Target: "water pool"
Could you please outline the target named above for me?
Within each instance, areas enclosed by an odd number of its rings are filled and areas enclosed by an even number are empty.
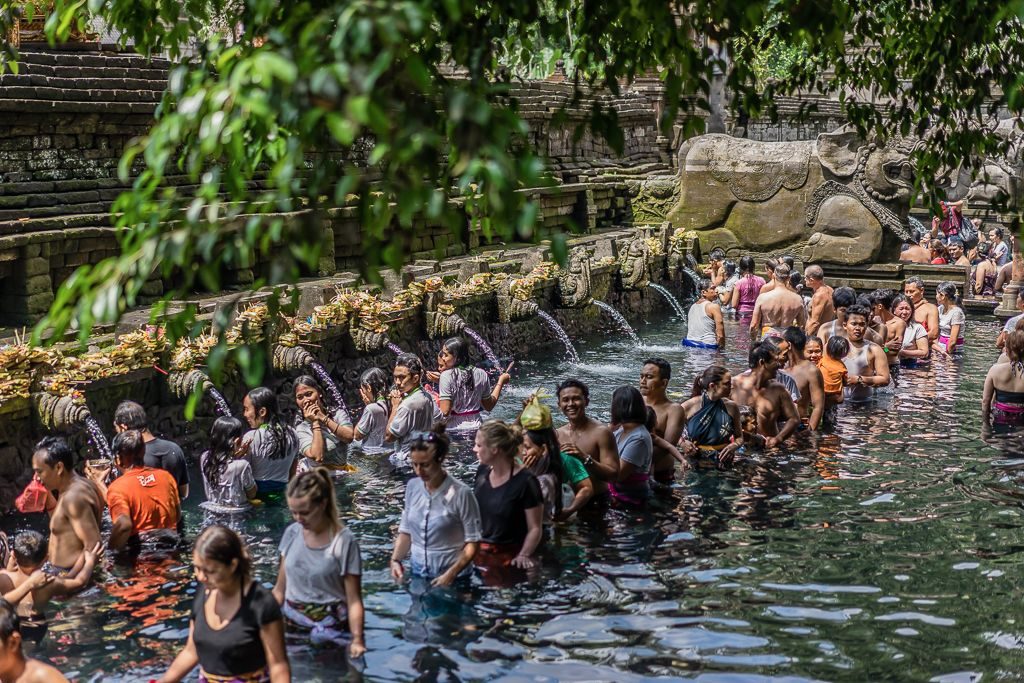
[[[995,357],[996,323],[971,323],[964,361],[904,373],[899,387],[866,406],[842,405],[837,433],[804,440],[798,449],[742,462],[730,471],[689,471],[658,510],[590,516],[558,528],[545,546],[543,570],[534,581],[506,589],[475,585],[462,593],[393,585],[386,570],[405,480],[379,457],[354,456],[358,469],[339,492],[344,515],[360,540],[363,553],[368,652],[361,672],[348,667],[341,651],[291,647],[294,680],[536,680],[559,681],[710,680],[976,680],[976,676],[1016,678],[1024,643],[1024,623],[1017,614],[1021,542],[1024,456],[1016,439],[985,443],[980,436],[979,402],[984,373]],[[80,680],[145,681],[163,671],[183,642],[194,587],[187,548],[173,559],[129,568],[107,566],[100,584],[52,609],[50,633],[33,651]],[[658,354],[673,363],[672,389],[680,393],[716,355],[677,346],[683,326],[676,318],[660,317],[635,326],[648,348],[634,349],[619,332],[577,344],[583,363],[574,368],[559,360],[560,350],[517,361],[514,383],[494,414],[509,419],[529,391],[574,374],[592,385],[592,413],[606,420],[611,392],[619,384],[636,383],[643,358]],[[234,522],[254,549],[260,579],[271,584],[276,573],[276,545],[289,519],[282,507],[269,507]],[[449,470],[468,480],[476,466],[467,443],[457,443]],[[743,332],[730,323],[727,365],[745,367]],[[186,508],[190,539],[202,526],[205,518],[194,497]]]

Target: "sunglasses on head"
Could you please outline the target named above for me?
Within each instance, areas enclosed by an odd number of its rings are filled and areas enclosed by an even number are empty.
[[[420,431],[412,433],[412,443],[416,444],[429,443],[438,443],[438,435],[432,431]]]

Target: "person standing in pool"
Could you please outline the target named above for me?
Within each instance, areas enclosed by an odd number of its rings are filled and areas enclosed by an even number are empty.
[[[904,321],[906,326],[899,355],[900,366],[906,368],[914,368],[923,363],[927,363],[932,349],[928,340],[927,332],[922,325],[914,320],[914,306],[910,299],[901,293],[893,297],[892,311],[894,316]]]
[[[327,406],[323,389],[316,379],[308,375],[302,375],[296,378],[294,385],[294,396],[301,415],[300,421],[295,428],[299,452],[306,460],[302,465],[302,469],[311,469],[317,466],[322,466],[335,471],[347,471],[353,469],[347,465],[348,444],[354,440],[354,432],[349,415],[342,406]]]
[[[667,389],[671,376],[671,365],[664,358],[651,358],[644,361],[640,375],[639,390],[644,399],[646,405],[654,410],[657,417],[657,421],[654,433],[669,444],[677,444],[683,432],[685,419],[683,407],[667,398]],[[676,462],[672,454],[666,449],[655,446],[654,453],[653,473],[654,480],[665,485],[673,482]]]
[[[836,317],[832,299],[833,288],[824,283],[824,270],[819,265],[811,265],[805,269],[804,274],[805,282],[812,292],[807,322],[804,329],[807,335],[815,335],[821,325],[832,321]]]
[[[653,459],[653,444],[650,432],[647,428],[647,407],[639,391],[632,386],[621,386],[612,393],[611,418],[620,461],[618,477],[608,485],[611,500],[619,505],[631,507],[643,506],[651,493],[650,476]]]
[[[831,336],[845,336],[844,327],[847,309],[856,303],[857,297],[856,291],[849,287],[838,287],[833,290],[832,299],[834,314],[834,319],[819,326],[816,336],[825,344]]]
[[[913,276],[904,281],[904,293],[913,304],[915,310],[914,315],[915,321],[922,325],[928,334],[929,343],[933,343],[938,339],[939,331],[939,316],[937,306],[925,300],[925,288],[923,280],[919,277]]]
[[[738,405],[748,407],[755,417],[757,434],[765,438],[765,447],[773,448],[779,445],[795,432],[801,423],[795,403],[786,387],[776,380],[776,374],[781,366],[781,362],[773,346],[763,343],[755,343],[747,356],[751,372],[732,378],[732,398]]]
[[[468,343],[458,338],[449,338],[443,342],[438,357],[438,373],[427,373],[428,378],[438,382],[438,406],[442,415],[446,418],[449,430],[465,423],[479,423],[482,411],[491,411],[497,403],[504,387],[511,379],[509,372],[511,365],[499,376],[492,390],[487,372],[470,364]]]
[[[865,338],[869,313],[867,309],[859,305],[854,305],[847,309],[844,329],[850,345],[850,351],[843,361],[848,371],[847,385],[844,394],[845,400],[860,401],[870,399],[876,388],[887,386],[891,380],[887,358],[881,346]]]
[[[819,427],[824,414],[825,400],[822,376],[817,366],[804,358],[804,353],[808,337],[800,328],[794,326],[786,329],[784,337],[789,346],[786,370],[787,374],[794,379],[799,391],[799,398],[796,402],[798,413],[812,431],[816,431]]]
[[[421,381],[424,374],[422,362],[416,354],[404,353],[397,357],[393,373],[394,385],[389,395],[391,402],[391,410],[384,440],[389,443],[394,442],[396,456],[403,457],[408,455],[410,445],[416,433],[430,430],[433,424],[440,419],[441,415],[433,401],[422,389]]]
[[[720,468],[731,465],[737,450],[742,444],[742,428],[739,407],[730,399],[732,388],[732,375],[724,366],[714,365],[705,369],[695,380],[691,397],[681,405],[686,421],[686,438],[696,447],[698,459],[711,457]]]
[[[896,316],[892,311],[893,304],[897,295],[896,291],[889,289],[876,289],[871,295],[873,317],[880,322],[879,331],[882,337],[882,345],[890,367],[890,373],[899,366],[899,355],[902,348],[906,332],[906,321]]]
[[[562,382],[555,390],[560,411],[569,421],[556,431],[562,451],[582,462],[593,482],[596,497],[606,497],[608,483],[617,479],[620,465],[616,442],[611,430],[604,424],[588,416],[586,411],[590,400],[588,386],[579,380],[571,378]]]
[[[995,427],[1001,431],[1010,431],[1024,426],[1024,331],[1014,331],[1006,336],[1004,350],[1008,358],[1006,362],[997,363],[990,368],[986,376],[984,385],[981,410],[984,428]]]
[[[200,457],[200,466],[207,501],[202,506],[213,512],[230,512],[248,509],[258,495],[258,483],[253,474],[252,466],[245,456],[250,452],[244,439],[245,427],[239,418],[222,416],[215,420],[210,432],[209,447]]]
[[[85,559],[84,555],[85,549],[95,547],[100,541],[100,527],[105,504],[102,493],[92,481],[73,472],[74,453],[63,437],[44,437],[37,445],[32,457],[32,465],[35,477],[49,492],[57,494],[56,504],[50,515],[49,559],[47,565],[47,572],[60,576],[74,576],[81,567]]]
[[[14,608],[8,601],[0,599],[0,681],[7,683],[67,683],[67,679],[56,668],[37,660],[25,657],[22,647],[21,621]]]
[[[725,346],[725,339],[724,322],[721,307],[717,300],[717,295],[715,287],[707,278],[699,280],[698,287],[701,297],[690,307],[687,317],[687,329],[686,336],[682,341],[682,346],[697,348],[722,350]]]
[[[740,277],[733,289],[731,305],[740,319],[749,318],[752,314],[759,294],[765,283],[764,279],[755,274],[755,263],[752,256],[743,256],[739,260]]]
[[[787,286],[791,272],[788,265],[782,263],[775,267],[774,276],[775,287],[766,294],[763,289],[755,305],[749,328],[751,341],[772,334],[781,335],[784,329],[792,325],[803,327],[806,322],[806,311],[802,297]]]
[[[364,410],[355,428],[355,439],[363,449],[383,449],[385,445],[385,432],[388,421],[390,405],[386,397],[388,390],[388,376],[381,368],[373,367],[364,371],[360,377],[360,396],[364,404]]]
[[[299,443],[294,429],[283,420],[276,394],[267,387],[256,387],[247,394],[243,401],[243,413],[250,430],[243,436],[243,441],[247,446],[248,460],[260,495],[283,492],[294,470],[299,450]]]
[[[181,448],[173,441],[157,437],[149,428],[147,414],[142,405],[136,402],[125,400],[118,405],[113,416],[113,424],[115,433],[133,430],[139,431],[142,435],[146,445],[145,465],[149,467],[161,469],[169,472],[175,479],[181,499],[186,499],[189,494],[189,478],[187,461]]]

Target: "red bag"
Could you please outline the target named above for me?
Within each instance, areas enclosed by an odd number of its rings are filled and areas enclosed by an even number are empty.
[[[18,510],[23,513],[35,513],[45,511],[48,496],[48,492],[44,485],[34,478],[33,478],[23,492],[15,501],[15,505]]]

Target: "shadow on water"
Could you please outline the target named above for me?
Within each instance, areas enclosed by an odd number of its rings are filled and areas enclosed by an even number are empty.
[[[842,405],[834,433],[802,438],[793,448],[741,458],[732,470],[690,469],[646,511],[590,511],[549,535],[540,571],[514,588],[473,583],[446,589],[393,584],[386,568],[408,471],[393,469],[382,455],[356,455],[357,471],[340,486],[340,508],[362,544],[368,651],[361,672],[350,667],[342,651],[289,643],[296,680],[491,680],[630,681],[700,677],[704,680],[967,680],[970,674],[996,676],[1019,669],[1024,633],[1013,609],[1024,574],[1019,558],[1024,496],[1024,439],[1018,436],[981,439],[978,407],[984,374],[994,357],[995,323],[971,323],[964,360],[936,363],[933,371],[904,371],[899,386],[866,405]],[[174,556],[149,565],[106,567],[99,586],[53,607],[49,634],[33,650],[84,680],[144,680],[162,670],[183,642],[194,590],[188,546]],[[647,348],[636,348],[618,334],[577,341],[581,364],[527,358],[518,360],[516,382],[494,416],[513,418],[521,396],[575,374],[592,385],[591,413],[605,420],[615,386],[636,383],[642,360],[656,354],[673,363],[673,395],[686,396],[695,374],[714,361],[738,370],[745,366],[747,330],[730,321],[725,352],[683,350],[683,325],[666,314],[640,326]],[[276,574],[278,540],[290,519],[279,503],[230,521],[251,544],[260,580],[271,584]],[[453,475],[470,482],[476,467],[469,439],[459,439],[448,464]],[[209,518],[192,499],[187,508],[188,537],[192,539]]]

